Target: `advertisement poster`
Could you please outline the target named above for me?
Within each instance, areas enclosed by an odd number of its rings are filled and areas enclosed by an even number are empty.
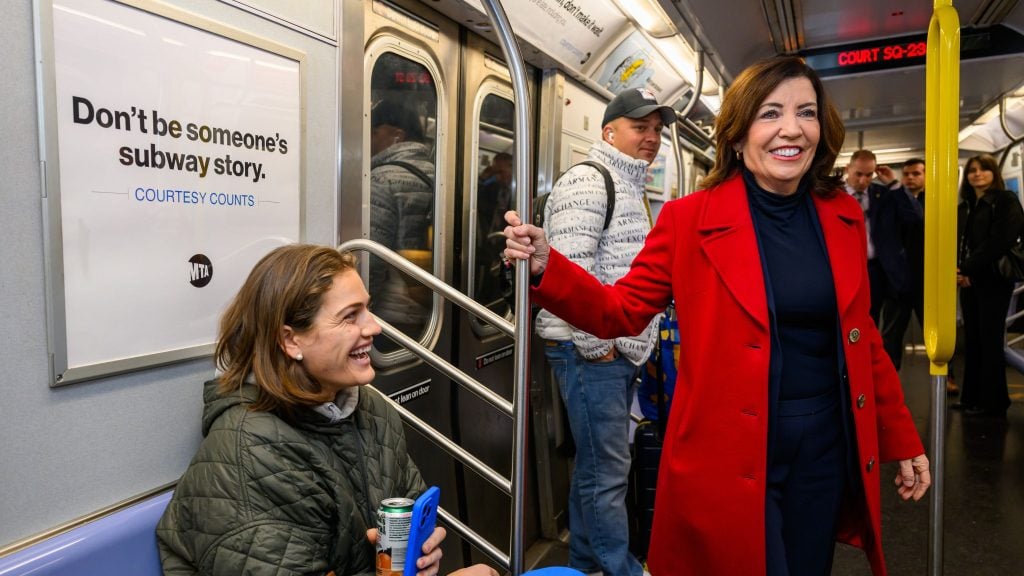
[[[596,82],[614,94],[618,94],[627,89],[634,88],[647,88],[662,102],[671,94],[678,90],[683,85],[683,79],[670,68],[648,40],[637,30],[625,38],[610,54],[592,76]]]
[[[68,367],[85,366],[211,344],[215,338],[219,316],[254,264],[273,247],[300,240],[301,87],[299,62],[200,28],[108,0],[63,0],[53,4],[53,27],[56,122],[58,144],[61,248]]]
[[[601,50],[608,40],[627,20],[609,0],[520,0],[514,10],[508,10],[507,15],[515,32],[572,70],[580,70],[593,54]]]
[[[645,187],[648,192],[656,196],[664,195],[666,191],[665,187],[666,169],[666,149],[670,149],[668,143],[663,142],[662,146],[658,154],[652,162],[648,170],[646,178]]]

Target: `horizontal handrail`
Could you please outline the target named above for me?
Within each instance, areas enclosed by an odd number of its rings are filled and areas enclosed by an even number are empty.
[[[483,319],[497,328],[508,337],[514,338],[515,326],[506,319],[498,315],[423,269],[378,242],[365,239],[353,239],[343,243],[338,247],[338,251],[347,252],[358,250],[366,251],[381,258],[402,272],[412,277],[467,311]]]
[[[374,314],[375,319],[382,327],[384,335],[393,340],[413,353],[430,365],[443,373],[507,416],[513,417],[513,407],[511,403],[430,350],[417,341]]]
[[[488,541],[442,508],[438,507],[438,514],[446,524],[450,526],[466,540],[474,546],[484,552],[486,555],[507,570],[510,566],[510,557],[495,547]]]
[[[381,244],[370,240],[356,239],[342,243],[338,248],[341,252],[361,250],[374,254],[398,270],[405,273],[469,312],[485,320],[510,337],[514,337],[514,325]],[[374,314],[375,319],[381,326],[383,334],[509,417],[515,418],[513,405],[414,339]],[[505,494],[514,498],[512,479],[499,473],[394,400],[371,385],[399,414],[404,422],[437,445],[448,454],[467,466]],[[438,512],[442,519],[457,533],[506,569],[511,568],[511,556],[505,554],[484,538],[446,511],[439,508]]]
[[[378,389],[370,385],[378,391],[390,405],[396,409],[405,422],[439,446],[448,453],[468,466],[506,494],[511,496],[511,480],[492,469],[467,451],[439,432],[410,411],[402,406]]]

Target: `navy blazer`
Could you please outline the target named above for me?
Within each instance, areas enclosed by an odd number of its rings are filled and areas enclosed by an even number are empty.
[[[896,293],[904,294],[911,292],[911,273],[903,239],[909,227],[921,225],[923,221],[923,211],[921,205],[909,195],[903,186],[894,189],[875,183],[870,183],[868,190],[870,202],[866,217],[870,222],[870,232],[876,258],[884,271],[889,285]]]

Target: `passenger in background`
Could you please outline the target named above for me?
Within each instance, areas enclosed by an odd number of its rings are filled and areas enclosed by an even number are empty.
[[[1024,228],[1024,211],[1015,193],[1006,190],[998,163],[991,155],[973,156],[967,161],[960,193],[962,200],[958,213],[958,266],[957,283],[960,288],[960,300],[965,333],[965,362],[963,380],[961,384],[961,402],[952,406],[963,410],[966,415],[985,414],[1004,417],[1011,403],[1008,392],[1004,354],[1005,322],[1014,285],[996,272],[996,262],[1013,247]]]
[[[156,530],[164,575],[256,576],[369,575],[375,571],[376,508],[386,497],[417,497],[426,487],[407,451],[401,419],[377,392],[363,387],[375,377],[368,350],[380,329],[367,308],[369,298],[352,257],[323,246],[288,245],[272,251],[257,264],[222,317],[215,354],[219,377],[204,384],[203,444],[182,477]],[[419,575],[437,575],[445,531],[438,527],[423,546],[424,556],[418,561]],[[497,576],[489,567],[478,565],[455,573],[465,576]]]
[[[868,265],[871,293],[871,316],[881,333],[885,349],[897,371],[901,366],[903,347],[903,337],[913,306],[911,278],[911,268],[906,256],[903,240],[910,229],[923,224],[923,212],[920,205],[902,186],[891,168],[885,165],[877,166],[875,154],[867,150],[856,150],[852,156],[846,173],[846,191],[860,203],[865,215]],[[873,184],[872,179],[876,172],[883,185]]]
[[[629,272],[613,286],[604,286],[549,245],[544,232],[509,212],[505,232],[508,258],[529,258],[536,302],[579,328],[605,338],[640,332],[675,297],[681,343],[676,388],[662,455],[648,565],[654,576],[680,574],[797,576],[830,574],[835,539],[865,547],[874,575],[886,573],[882,553],[879,463],[898,459],[897,490],[903,499],[923,497],[930,483],[929,463],[902,394],[899,378],[882,347],[880,335],[871,320],[863,212],[830,171],[844,140],[843,124],[815,72],[798,57],[778,57],[756,63],[742,72],[725,94],[716,124],[716,163],[703,184],[708,188],[666,204]]]
[[[552,310],[540,310],[536,322],[537,335],[546,339],[545,354],[554,372],[567,411],[570,428],[577,447],[569,494],[570,568],[619,576],[640,576],[644,569],[629,550],[629,526],[625,500],[631,461],[629,446],[630,407],[640,366],[648,360],[657,336],[657,318],[646,317],[643,326],[621,338],[600,339]],[[593,166],[580,163],[566,171],[555,184],[545,205],[544,229],[549,232],[551,243],[600,283],[611,283],[626,274],[651,227],[644,197],[647,169],[660,149],[662,129],[676,120],[672,108],[660,105],[648,90],[626,89],[607,105],[602,122],[601,140],[591,146],[587,159],[606,167],[614,186],[614,208],[610,205],[604,176]],[[614,210],[606,228],[608,210]]]
[[[910,277],[912,308],[919,324],[923,328],[924,313],[923,308],[924,284],[924,224],[923,220],[918,224],[907,226],[904,238],[906,256],[910,269]],[[907,192],[917,200],[923,211],[925,206],[925,161],[919,158],[912,158],[905,161],[902,166],[901,181]],[[955,381],[952,359],[948,366],[946,389],[947,395],[952,396],[959,394],[959,389]],[[906,326],[909,322],[909,314],[902,329],[893,328],[894,335],[900,333],[898,338],[902,341]],[[886,337],[883,331],[883,342]]]
[[[480,173],[478,187],[478,217],[479,231],[483,237],[492,233],[503,225],[504,214],[511,206],[511,190],[513,175],[513,156],[506,152],[499,152],[493,156],[491,163]]]
[[[512,207],[513,156],[506,152],[499,152],[493,156],[491,163],[480,173],[477,186],[476,273],[474,297],[488,306],[500,305],[502,309],[494,311],[504,314],[505,309],[502,294],[501,275],[503,271],[503,261],[501,254],[503,247],[503,238],[498,231],[502,227],[504,213]]]
[[[435,167],[428,147],[423,141],[423,130],[418,115],[402,102],[383,100],[371,109],[371,199],[370,238],[401,254],[428,271],[432,257],[431,237],[433,216]],[[402,275],[375,256],[370,256],[369,291],[374,294],[373,312],[386,321],[406,330],[422,327],[429,313],[430,292],[413,281],[410,286]]]
[[[911,158],[903,162],[901,173],[901,182],[907,193],[916,199],[922,210],[922,219],[918,224],[907,227],[904,244],[908,263],[910,268],[910,280],[912,299],[912,308],[920,325],[923,327],[924,257],[924,226],[923,215],[925,203],[925,165],[924,160],[917,158]]]

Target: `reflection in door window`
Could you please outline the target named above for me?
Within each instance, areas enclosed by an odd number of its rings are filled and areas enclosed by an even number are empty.
[[[473,298],[499,315],[510,314],[510,307],[502,296],[502,264],[501,253],[504,247],[504,213],[513,207],[514,193],[513,172],[514,160],[512,154],[514,150],[514,103],[510,100],[490,93],[484,98],[477,127],[478,137],[477,164],[480,168],[476,185],[476,211],[475,244],[473,254]]]
[[[436,188],[434,149],[436,134],[437,98],[433,78],[423,65],[392,53],[385,53],[375,62],[371,80],[370,145],[370,238],[396,251],[425,270],[434,272],[433,243],[433,222]],[[375,257],[371,256],[369,262],[369,292],[372,296],[371,311],[413,338],[422,339],[432,311],[432,291]],[[383,338],[376,343],[383,352],[396,347],[390,340]]]

